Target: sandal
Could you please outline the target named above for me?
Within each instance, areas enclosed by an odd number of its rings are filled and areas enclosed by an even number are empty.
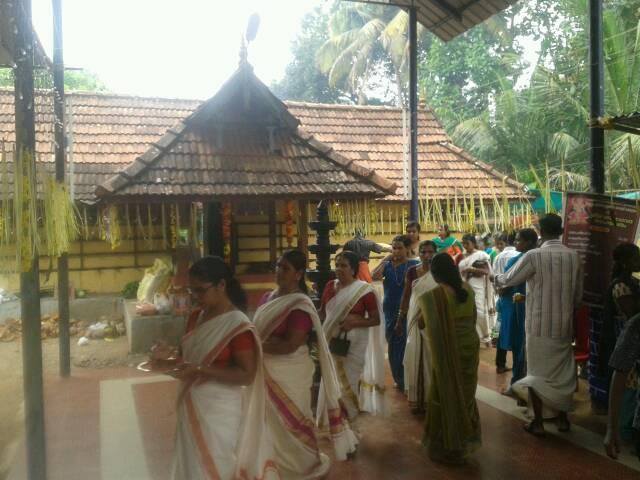
[[[565,421],[557,421],[556,424],[558,431],[564,433],[569,432],[571,429],[571,425],[569,421],[567,420],[563,420]]]
[[[531,435],[542,438],[546,436],[546,431],[545,433],[544,428],[541,424],[540,426],[541,430],[537,429],[536,426],[535,422],[531,422],[522,426],[527,433],[533,434]]]

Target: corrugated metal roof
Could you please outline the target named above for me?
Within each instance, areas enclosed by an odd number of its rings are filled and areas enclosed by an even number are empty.
[[[417,8],[417,20],[427,29],[444,41],[449,41],[514,4],[519,0],[374,0],[355,0],[365,3],[387,3],[391,5],[408,7],[414,4]]]
[[[15,64],[15,48],[13,39],[16,25],[15,20],[14,7],[20,6],[20,2],[13,2],[6,0],[0,0],[0,66],[11,66]],[[45,52],[37,34],[33,29],[34,45],[35,50],[34,55],[34,61],[36,66],[46,67],[50,68],[52,64]]]

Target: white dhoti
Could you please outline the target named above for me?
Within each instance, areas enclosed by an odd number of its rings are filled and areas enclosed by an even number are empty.
[[[556,416],[558,412],[567,412],[573,409],[573,396],[576,384],[574,355],[571,338],[555,338],[527,336],[526,342],[527,366],[527,376],[513,385],[514,392],[524,400],[528,399],[529,388],[542,400],[544,407],[543,417],[548,418]]]

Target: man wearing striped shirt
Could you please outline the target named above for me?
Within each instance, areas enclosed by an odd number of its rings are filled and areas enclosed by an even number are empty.
[[[559,238],[563,234],[562,220],[558,215],[548,214],[540,219],[541,246],[526,253],[508,272],[495,276],[495,283],[498,288],[515,286],[526,281],[527,288],[525,326],[526,336],[527,376],[513,385],[514,392],[523,399],[527,399],[534,412],[535,419],[524,427],[530,433],[540,436],[544,435],[543,418],[556,417],[558,430],[568,432],[570,425],[566,413],[572,409],[576,378],[572,344],[574,336],[573,327],[574,311],[581,302],[583,278],[581,260],[577,252],[564,246]]]

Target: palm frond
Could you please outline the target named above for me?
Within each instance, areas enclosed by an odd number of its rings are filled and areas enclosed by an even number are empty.
[[[488,119],[488,113],[483,115],[466,120],[458,124],[453,131],[452,138],[455,143],[470,151],[475,154],[482,152],[489,151],[495,148],[496,144],[492,129]]]

